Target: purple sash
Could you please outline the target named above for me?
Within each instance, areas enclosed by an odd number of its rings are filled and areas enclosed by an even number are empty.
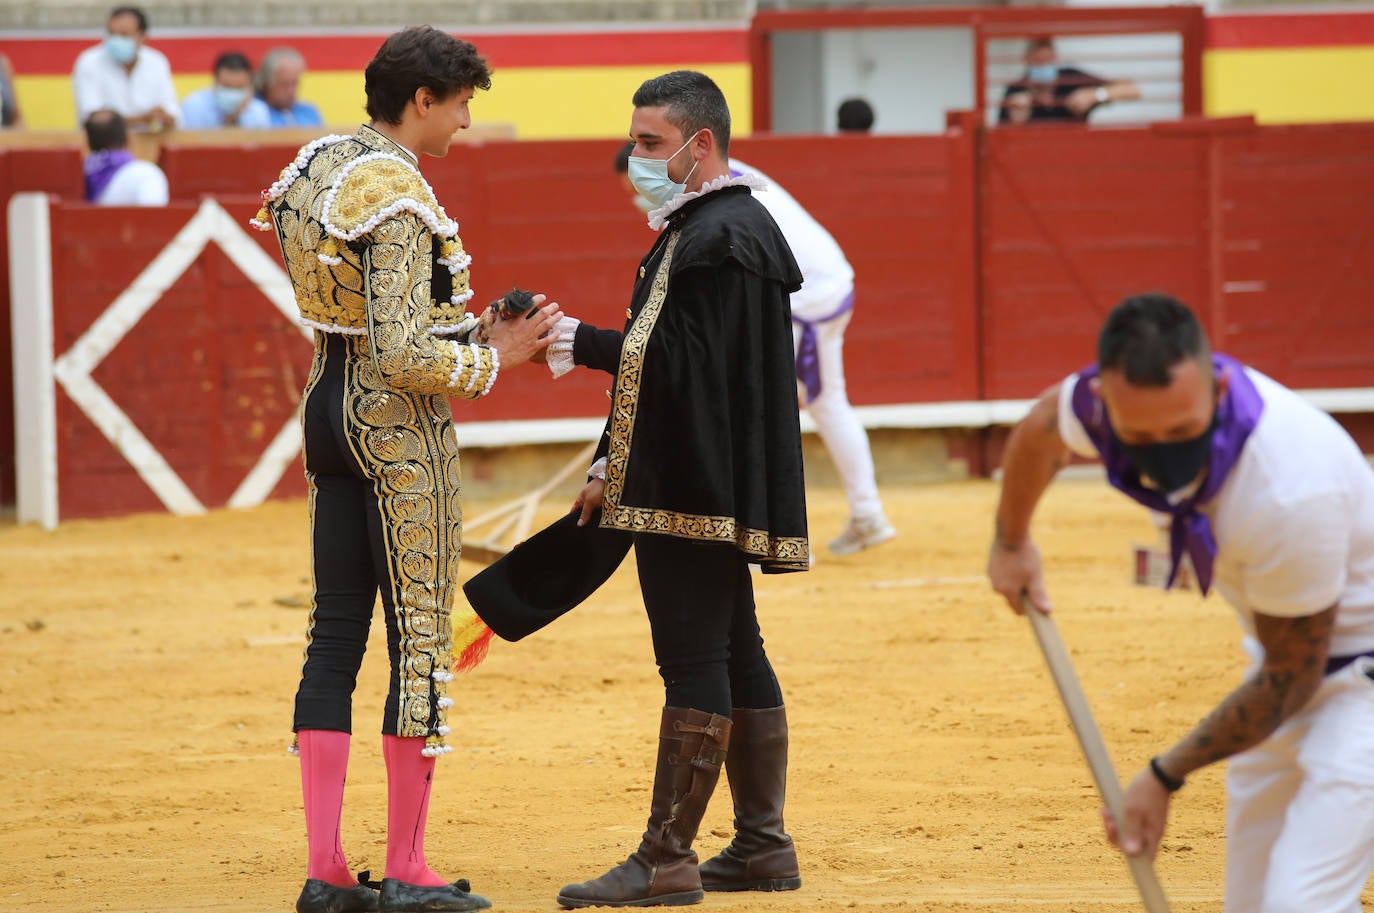
[[[1072,397],[1072,410],[1087,432],[1105,467],[1111,485],[1148,508],[1171,515],[1170,538],[1171,569],[1166,587],[1174,585],[1183,553],[1189,555],[1202,592],[1206,594],[1210,587],[1217,548],[1209,518],[1197,509],[1216,495],[1242,454],[1243,449],[1263,410],[1263,400],[1241,363],[1228,356],[1214,353],[1212,357],[1216,375],[1228,369],[1228,390],[1217,406],[1217,426],[1213,436],[1207,471],[1199,490],[1175,504],[1171,504],[1164,493],[1144,485],[1139,472],[1125,454],[1112,430],[1102,401],[1093,393],[1088,382],[1099,374],[1096,364],[1080,372]]]
[[[816,325],[836,318],[852,310],[854,302],[854,294],[852,289],[837,310],[821,318],[809,321],[793,316],[792,321],[801,326],[802,330],[796,358],[796,371],[798,379],[803,383],[807,392],[808,403],[816,400],[822,391]]]
[[[83,166],[85,177],[85,198],[87,202],[97,202],[119,169],[134,160],[134,155],[127,150],[105,150],[91,154],[85,159]]]
[[[793,315],[792,321],[801,326],[802,330],[796,357],[796,375],[807,391],[807,402],[814,402],[822,393],[816,325],[837,318],[853,309],[854,297],[852,289],[836,311],[821,318],[807,321]],[[747,173],[731,165],[728,172],[732,178],[738,178]]]

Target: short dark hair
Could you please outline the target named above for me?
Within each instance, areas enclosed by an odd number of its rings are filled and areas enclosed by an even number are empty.
[[[865,99],[855,97],[844,100],[839,106],[837,112],[837,129],[843,131],[868,131],[873,126],[875,118],[873,108]]]
[[[625,143],[617,150],[614,161],[614,166],[617,173],[622,174],[628,174],[629,160],[635,147],[635,143],[631,141]]]
[[[130,6],[119,6],[112,10],[107,18],[107,22],[119,16],[127,15],[132,17],[136,20],[138,31],[146,35],[148,28],[148,23],[147,16],[141,8]]]
[[[1129,384],[1142,387],[1165,387],[1169,385],[1173,368],[1185,359],[1210,360],[1210,345],[1205,332],[1193,312],[1174,297],[1165,294],[1151,293],[1127,298],[1110,312],[1099,336],[1097,357],[1099,369],[1121,372]]]
[[[687,70],[678,70],[646,80],[633,95],[632,102],[635,107],[664,107],[666,120],[681,131],[685,140],[703,129],[710,129],[722,157],[727,157],[730,134],[730,113],[724,95],[716,84],[703,73]]]
[[[235,51],[229,51],[220,54],[214,61],[212,72],[216,75],[223,71],[240,72],[246,72],[252,75],[253,69],[251,63],[243,53]]]
[[[407,104],[421,87],[428,88],[443,100],[467,88],[489,90],[491,83],[491,70],[474,45],[429,26],[416,26],[394,33],[385,40],[365,70],[366,111],[373,120],[395,125],[400,124]]]
[[[1025,54],[1029,54],[1037,50],[1045,49],[1054,50],[1055,44],[1052,37],[1043,35],[1033,37],[1028,40],[1025,50]]]
[[[84,126],[88,147],[92,153],[115,149],[121,149],[127,147],[127,123],[121,114],[111,109],[100,109],[93,112],[87,117]]]

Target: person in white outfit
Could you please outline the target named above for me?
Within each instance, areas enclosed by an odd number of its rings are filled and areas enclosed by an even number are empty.
[[[1203,593],[1213,584],[1238,613],[1251,666],[1243,682],[1188,734],[1150,761],[1127,786],[1121,830],[1104,814],[1109,839],[1128,854],[1154,855],[1164,833],[1172,796],[1194,770],[1228,758],[1225,913],[1361,913],[1360,895],[1374,869],[1374,495],[1374,473],[1355,442],[1334,420],[1291,390],[1225,355],[1213,353],[1192,311],[1166,295],[1144,295],[1124,301],[1110,314],[1099,338],[1097,363],[1046,392],[1009,438],[988,573],[993,586],[1016,610],[1049,611],[1040,558],[1029,531],[1033,510],[1068,451],[1102,458],[1110,484],[1149,509],[1170,515],[1171,583],[1186,558]]]
[[[90,153],[83,162],[86,202],[104,206],[163,206],[169,202],[169,186],[165,173],[154,163],[137,159],[128,149],[127,126],[123,117],[115,111],[98,110],[85,121],[85,132]]]
[[[781,229],[804,276],[803,287],[791,297],[800,404],[808,410],[843,482],[851,512],[848,524],[827,546],[833,554],[846,555],[886,542],[897,534],[886,517],[879,494],[868,436],[847,396],[843,360],[844,334],[852,316],[854,301],[854,271],[835,239],[786,190],[757,169],[731,157],[728,163],[732,176],[754,175],[768,185],[756,195]],[[616,156],[616,170],[624,177],[628,170],[629,145]],[[636,207],[646,212],[646,201],[626,181],[627,190],[635,194]],[[550,347],[551,360],[558,350],[557,343]]]
[[[102,43],[82,51],[76,60],[71,77],[78,123],[83,124],[96,110],[109,109],[121,114],[131,128],[137,130],[160,130],[174,128],[180,120],[180,109],[169,63],[163,54],[145,45],[148,27],[146,15],[137,7],[116,7],[108,16],[106,37]]]

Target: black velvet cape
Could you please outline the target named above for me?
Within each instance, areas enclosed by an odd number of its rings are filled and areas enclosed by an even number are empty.
[[[608,458],[602,528],[666,534],[703,541],[732,542],[767,573],[805,570],[810,565],[789,294],[801,287],[802,275],[782,234],[764,207],[742,186],[728,186],[692,200],[672,215],[637,272],[628,322],[621,333],[580,325],[574,345],[575,362],[616,374],[611,413],[597,454]]]

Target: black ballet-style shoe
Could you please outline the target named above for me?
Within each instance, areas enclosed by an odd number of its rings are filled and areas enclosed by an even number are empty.
[[[423,886],[406,883],[386,877],[381,883],[380,900],[380,910],[384,913],[467,913],[490,908],[493,903],[484,897],[470,893],[470,885],[467,879],[460,879],[448,885],[434,886]]]
[[[376,883],[368,881],[369,871],[358,873],[359,884],[349,887],[339,887],[319,879],[307,879],[296,904],[296,913],[373,913],[380,908]]]

